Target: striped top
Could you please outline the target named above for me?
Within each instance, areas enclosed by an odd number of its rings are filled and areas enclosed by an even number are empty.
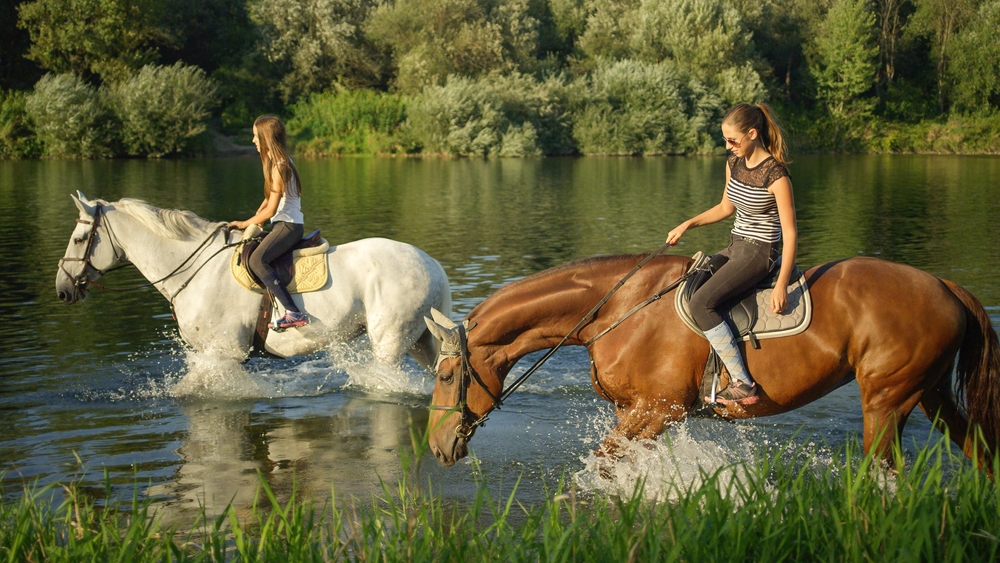
[[[747,168],[745,159],[731,155],[728,159],[731,175],[726,190],[727,196],[736,208],[736,218],[732,232],[737,235],[769,243],[775,243],[781,240],[781,228],[777,204],[774,196],[767,189],[775,180],[789,176],[788,169],[771,156],[767,157],[763,162],[752,168]]]

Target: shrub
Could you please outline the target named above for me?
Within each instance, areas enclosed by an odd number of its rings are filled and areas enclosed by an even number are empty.
[[[179,63],[169,66],[147,65],[130,78],[110,87],[110,98],[121,124],[122,143],[127,154],[155,157],[192,152],[196,147],[196,138],[206,131],[206,121],[215,102],[216,87],[200,68]]]
[[[413,148],[401,134],[400,129],[406,118],[407,102],[403,96],[370,90],[346,90],[311,95],[306,99],[291,106],[292,117],[288,120],[288,130],[298,153],[310,156],[320,156],[334,154],[369,154],[387,152],[407,152]]]
[[[616,61],[601,59],[593,73],[580,79],[572,86],[573,135],[582,154],[677,154],[714,152],[716,145],[712,133],[718,128],[723,111],[722,100],[697,80],[689,77],[668,60],[657,64],[629,60]]]
[[[42,148],[40,142],[31,132],[27,124],[26,101],[25,93],[17,91],[0,91],[0,158],[18,158],[40,156]]]
[[[424,151],[461,155],[527,156],[541,154],[568,154],[576,151],[570,133],[570,122],[564,106],[564,85],[561,78],[553,77],[543,81],[518,73],[507,76],[492,74],[476,80],[451,75],[444,86],[432,86],[424,89],[411,105],[408,125],[410,133],[423,145]]]
[[[32,128],[44,146],[44,153],[50,156],[71,157],[105,157],[113,155],[114,137],[111,133],[112,114],[107,107],[105,93],[88,84],[74,73],[60,74],[47,74],[36,83],[35,90],[25,99],[25,109],[30,119]]]

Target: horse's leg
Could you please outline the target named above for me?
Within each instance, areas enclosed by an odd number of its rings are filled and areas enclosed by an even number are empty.
[[[947,433],[951,440],[960,447],[965,455],[978,464],[981,469],[990,472],[991,468],[984,458],[982,444],[976,445],[976,436],[970,432],[971,427],[967,419],[954,402],[950,387],[950,382],[946,377],[921,397],[920,406],[924,412],[940,431]]]
[[[662,434],[669,425],[682,419],[686,416],[688,410],[675,401],[662,399],[646,399],[640,398],[631,406],[618,412],[619,420],[614,430],[604,440],[601,447],[597,450],[596,454],[601,457],[608,457],[614,459],[620,457],[617,452],[624,440],[634,441],[654,438]]]
[[[865,454],[871,453],[874,458],[880,458],[888,467],[892,466],[893,445],[899,443],[902,431],[908,417],[921,398],[922,390],[916,389],[906,396],[900,393],[888,392],[872,393],[862,389],[863,422],[864,426],[863,442]]]
[[[920,367],[911,365],[894,373],[884,375],[864,374],[859,373],[858,381],[862,394],[862,405],[864,416],[864,451],[880,457],[887,463],[892,462],[892,445],[899,442],[904,425],[908,417],[917,404],[926,400],[933,403],[936,397],[942,397],[941,390],[947,388],[949,378],[945,377],[951,370],[953,354],[945,353]],[[923,406],[926,413],[928,407]]]
[[[410,321],[404,321],[393,315],[374,315],[369,313],[367,320],[367,330],[372,348],[375,362],[390,366],[399,366],[405,356],[418,339],[418,335],[426,330],[422,323],[418,325],[416,320]]]
[[[430,370],[434,367],[437,355],[437,346],[433,335],[426,329],[409,350],[409,353],[420,366],[426,370]]]

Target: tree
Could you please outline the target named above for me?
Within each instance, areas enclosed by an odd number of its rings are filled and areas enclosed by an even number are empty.
[[[948,86],[948,68],[953,50],[953,40],[959,31],[975,13],[980,0],[914,0],[916,10],[910,19],[910,31],[915,34],[924,36],[930,39],[936,68],[938,105],[939,109],[944,112]]]
[[[599,0],[594,4],[595,10],[588,20],[588,28],[580,40],[581,50],[595,59],[632,59],[648,63],[673,62],[675,67],[695,78],[720,94],[727,105],[743,102],[756,102],[763,98],[765,90],[758,68],[764,69],[766,65],[756,56],[751,33],[744,25],[740,11],[722,0],[676,0],[669,2],[646,0],[615,2],[611,0]]]
[[[478,77],[493,71],[509,72],[517,69],[517,63],[530,48],[523,44],[531,42],[537,20],[528,15],[514,28],[509,16],[525,12],[516,8],[517,2],[512,0],[500,0],[498,9],[494,9],[496,20],[491,20],[484,6],[475,0],[399,0],[383,4],[374,11],[366,27],[372,38],[392,50],[398,70],[395,86],[402,92],[414,93],[430,85],[443,85],[448,75]],[[512,53],[511,37],[504,37],[504,32],[513,30],[525,36]],[[502,9],[505,5],[512,7],[508,10]]]
[[[113,82],[126,78],[130,72],[158,59],[157,43],[169,43],[170,38],[159,25],[165,5],[157,0],[36,0],[18,6],[19,26],[29,31],[31,42],[27,57],[46,69],[59,73],[73,72],[83,76],[99,76],[102,80]]]
[[[861,97],[872,88],[875,80],[878,49],[875,43],[875,16],[869,9],[865,0],[837,0],[819,26],[811,47],[813,57],[811,72],[817,84],[818,97],[823,100],[834,122],[835,134],[839,134],[843,127],[857,124],[860,120],[869,115],[874,105],[874,101]]]
[[[879,55],[878,79],[875,87],[880,88],[893,82],[896,74],[896,61],[900,46],[906,13],[903,9],[906,0],[875,0]]]
[[[991,110],[991,104],[1000,93],[1000,0],[993,0],[980,7],[971,23],[955,37],[953,55],[949,69],[953,89],[952,97],[958,110],[966,112],[983,112]]]
[[[327,91],[337,83],[350,88],[377,86],[384,83],[386,58],[363,34],[360,27],[374,7],[372,0],[250,0],[250,16],[252,21],[261,27],[264,35],[264,49],[270,61],[288,67],[279,87],[286,104],[313,92]]]

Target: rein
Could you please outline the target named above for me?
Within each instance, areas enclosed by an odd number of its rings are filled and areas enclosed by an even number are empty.
[[[456,428],[456,436],[467,440],[474,429],[485,424],[493,410],[500,410],[504,401],[532,375],[563,345],[589,322],[592,322],[597,313],[607,302],[638,270],[652,259],[665,251],[670,245],[666,243],[659,249],[645,257],[612,288],[562,339],[558,344],[551,348],[537,361],[496,397],[471,366],[467,344],[467,332],[473,329],[475,324],[466,329],[464,323],[458,325],[459,343],[459,352],[441,355],[461,356],[461,370],[458,402],[453,406],[430,405],[431,410],[460,411],[462,420]],[[466,422],[467,404],[467,380],[470,385],[473,380],[487,393],[493,404],[482,416],[470,423]],[[676,287],[691,275],[690,271],[685,273],[672,283],[632,309],[605,330],[584,344],[588,346],[644,307],[657,300]]]
[[[59,267],[74,283],[79,290],[84,291],[89,285],[93,285],[103,290],[112,291],[129,291],[142,289],[154,286],[180,274],[182,269],[199,256],[220,231],[227,230],[227,243],[207,258],[182,284],[175,294],[168,298],[172,309],[174,299],[193,279],[209,261],[224,250],[238,246],[247,242],[242,240],[235,243],[228,243],[228,236],[229,228],[225,225],[221,225],[212,231],[206,239],[179,265],[172,271],[158,280],[139,285],[119,287],[111,287],[89,280],[86,274],[88,267],[102,276],[109,272],[126,266],[128,264],[121,264],[103,271],[95,267],[91,261],[97,232],[101,225],[101,216],[104,209],[102,204],[97,204],[93,222],[77,218],[77,223],[93,225],[87,239],[87,245],[82,258],[64,257],[60,260]],[[105,218],[103,224],[109,235],[109,240],[116,259],[121,262],[126,259],[118,254],[118,250],[114,243],[117,238],[106,218],[106,212],[104,212]],[[84,262],[84,266],[78,276],[72,276],[62,263],[72,261]]]

